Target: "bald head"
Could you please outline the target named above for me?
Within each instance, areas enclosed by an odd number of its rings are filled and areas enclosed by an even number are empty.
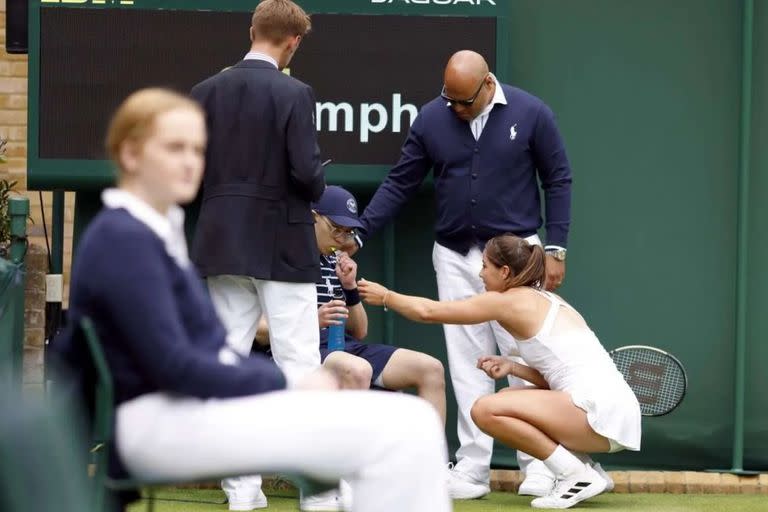
[[[468,81],[473,83],[475,87],[489,72],[488,65],[483,56],[476,52],[469,50],[462,50],[452,55],[446,66],[444,74],[444,82],[446,86],[459,84]]]
[[[469,50],[462,50],[452,55],[447,64],[444,73],[444,97],[451,100],[451,106],[457,115],[462,119],[468,121],[475,118],[492,100],[495,89],[495,82],[490,74],[488,65],[483,56],[476,52]]]

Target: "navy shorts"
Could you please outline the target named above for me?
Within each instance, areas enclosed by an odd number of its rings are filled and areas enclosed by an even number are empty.
[[[372,386],[381,373],[393,354],[399,348],[388,345],[361,343],[352,338],[347,336],[345,340],[345,352],[352,354],[368,361],[372,368],[371,386]],[[330,352],[327,348],[327,336],[321,336],[320,353],[323,363]]]

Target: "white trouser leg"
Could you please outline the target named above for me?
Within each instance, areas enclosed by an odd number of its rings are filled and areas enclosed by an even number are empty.
[[[315,285],[310,283],[289,283],[259,280],[246,276],[221,275],[207,278],[207,283],[214,306],[228,332],[228,343],[239,353],[246,356],[250,353],[262,311],[266,315],[269,325],[272,352],[276,363],[290,382],[294,382],[302,376],[320,366],[318,317]],[[257,498],[263,481],[260,475],[245,475],[225,479],[221,481],[222,488],[230,501],[247,502]]]
[[[470,417],[471,408],[477,399],[494,392],[494,381],[475,367],[480,356],[496,353],[496,347],[491,325],[485,323],[476,325],[444,325],[449,371],[457,403],[457,430],[460,446],[456,453],[457,463],[455,469],[479,483],[488,484],[490,479],[489,469],[493,446],[493,439],[479,430]],[[485,291],[478,275],[482,265],[482,253],[475,247],[465,256],[435,243],[433,251],[433,262],[436,273],[439,298],[444,301],[463,299]]]
[[[321,364],[319,348],[320,344],[316,285],[312,283],[290,283],[273,281],[255,280],[256,286],[269,327],[270,343],[272,354],[276,363],[286,375],[289,382],[293,382],[310,372],[319,368]]]
[[[208,400],[177,397],[163,393],[145,395],[118,407],[116,435],[118,450],[127,468],[137,477],[161,480],[203,479],[218,475],[257,472],[299,472],[317,478],[332,481],[343,478],[350,483],[354,497],[353,512],[423,512],[448,512],[451,508],[444,475],[445,441],[440,420],[431,406],[421,399],[405,395],[357,391],[335,392],[296,392],[287,391],[234,399]]]
[[[206,279],[211,298],[218,315],[228,332],[227,341],[239,354],[246,356],[250,353],[263,309],[254,278],[246,276],[221,275],[211,276]],[[221,481],[222,490],[226,493],[229,502],[251,502],[258,496],[262,485],[262,475],[255,474],[226,478]],[[233,444],[228,450],[238,450],[238,446]]]
[[[216,311],[227,331],[227,343],[241,355],[246,356],[250,353],[262,311],[262,305],[255,284],[255,280],[247,276],[221,275],[207,277],[206,281],[213,304]]]

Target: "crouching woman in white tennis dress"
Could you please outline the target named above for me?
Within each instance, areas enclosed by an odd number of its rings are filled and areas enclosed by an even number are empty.
[[[540,290],[545,274],[545,254],[542,248],[512,235],[503,235],[491,239],[484,250],[481,276],[488,292],[459,301],[441,302],[396,293],[376,283],[361,280],[359,287],[361,295],[368,304],[385,306],[412,320],[427,323],[473,324],[495,320],[518,340],[519,354],[528,366],[517,363],[506,357],[489,355],[478,358],[478,367],[496,380],[512,375],[533,383],[537,388],[507,389],[479,399],[472,408],[472,418],[482,430],[507,446],[523,451],[543,461],[557,475],[557,482],[549,495],[534,499],[531,504],[536,508],[568,508],[605,490],[607,482],[592,466],[588,453],[640,449],[641,429],[641,413],[638,401],[593,332],[579,313],[557,296]]]

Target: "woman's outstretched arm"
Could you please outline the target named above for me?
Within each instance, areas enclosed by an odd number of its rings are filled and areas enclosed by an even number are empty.
[[[467,299],[455,301],[436,301],[421,297],[406,295],[394,292],[378,283],[361,279],[358,283],[358,288],[363,299],[368,305],[381,306],[393,310],[413,321],[424,323],[463,324],[461,325],[475,324],[500,319],[504,308],[505,299],[502,294],[495,292],[486,292]]]

